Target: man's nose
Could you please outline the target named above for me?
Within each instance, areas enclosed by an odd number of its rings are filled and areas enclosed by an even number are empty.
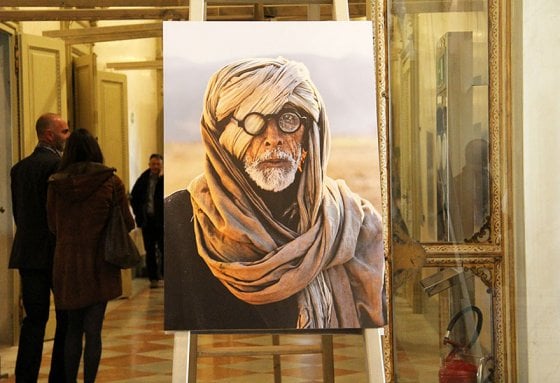
[[[279,128],[275,120],[271,119],[266,122],[266,126],[263,134],[265,135],[265,146],[281,146],[283,143],[283,132]]]

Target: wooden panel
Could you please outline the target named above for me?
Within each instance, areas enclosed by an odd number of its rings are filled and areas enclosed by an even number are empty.
[[[97,134],[105,159],[105,165],[117,168],[117,173],[123,181],[128,190],[129,185],[128,174],[129,176],[128,163],[128,125],[127,88],[126,75],[108,72],[98,72],[98,78],[97,82],[98,90],[98,100],[99,120]]]
[[[63,118],[67,120],[66,65],[64,50],[65,46],[62,41],[39,36],[27,35],[20,35],[21,58],[20,77],[21,90],[20,94],[21,100],[21,119],[22,123],[21,138],[22,157],[29,155],[33,150],[37,142],[35,127],[35,121],[42,113],[51,112],[60,114]]]
[[[100,42],[118,40],[158,37],[162,37],[162,22],[155,23],[137,24],[119,26],[95,27],[80,29],[56,30],[46,31],[42,32],[44,36],[62,38],[68,44],[78,44]]]
[[[124,7],[129,6],[133,7],[150,6],[156,7],[175,6],[188,5],[188,0],[3,0],[2,6],[7,7],[88,7]]]
[[[73,91],[74,101],[74,126],[78,128],[84,128],[89,130],[93,135],[97,136],[97,126],[96,93],[96,54],[78,57],[74,59],[73,67],[74,77],[74,87]]]
[[[0,310],[0,338],[4,343],[11,344],[18,333],[14,331],[20,324],[17,317],[17,299],[14,299],[15,293],[14,273],[7,268],[14,231],[11,205],[10,172],[13,156],[12,152],[13,144],[12,128],[17,120],[13,112],[13,107],[16,100],[14,87],[15,83],[13,76],[14,71],[13,42],[12,35],[0,30],[0,125],[3,129],[0,129],[0,180],[4,180],[0,186]]]
[[[163,69],[163,60],[150,60],[152,61],[132,62],[122,62],[106,63],[106,67],[109,69],[122,70],[134,70],[159,69]]]
[[[188,20],[188,7],[176,7],[174,8],[122,8],[100,9],[57,9],[39,10],[35,9],[21,10],[0,10],[0,20],[11,21],[64,21],[87,20],[91,21],[100,20],[120,20],[143,19],[180,20]]]

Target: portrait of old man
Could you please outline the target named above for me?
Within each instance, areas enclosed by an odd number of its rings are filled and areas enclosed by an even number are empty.
[[[208,81],[202,104],[200,127],[204,149],[204,169],[185,188],[168,195],[165,201],[165,241],[166,245],[165,296],[165,329],[322,329],[379,327],[385,324],[383,225],[379,214],[370,202],[352,191],[343,180],[327,176],[331,138],[328,111],[305,63],[282,57],[251,58],[232,61],[214,72]]]

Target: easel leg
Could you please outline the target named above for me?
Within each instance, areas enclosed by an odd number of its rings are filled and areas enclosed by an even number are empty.
[[[322,354],[323,378],[323,382],[328,383],[334,383],[334,366],[333,343],[333,335],[321,335],[322,350]]]
[[[192,332],[189,332],[188,359],[188,364],[187,368],[188,378],[187,383],[195,383],[197,378],[197,361],[198,345],[198,341],[197,334],[193,334]]]
[[[187,383],[188,358],[189,340],[190,332],[176,332],[174,335],[173,358],[172,377],[172,383]]]
[[[281,355],[277,354],[273,354],[273,365],[274,383],[281,383],[282,379],[281,368]],[[280,344],[280,336],[276,334],[272,336],[272,342],[275,346]]]
[[[368,378],[369,383],[386,383],[383,361],[382,338],[384,332],[383,328],[364,329],[364,340],[366,351],[367,362]]]

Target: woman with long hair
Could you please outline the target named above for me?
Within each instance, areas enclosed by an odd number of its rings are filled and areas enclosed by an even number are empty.
[[[68,325],[65,348],[66,382],[76,382],[79,367],[82,354],[82,342],[85,334],[85,344],[83,352],[84,368],[84,383],[94,382],[98,368],[102,349],[101,332],[107,302],[122,295],[121,273],[118,267],[106,262],[100,249],[102,234],[115,196],[116,203],[121,207],[124,219],[129,230],[134,229],[134,222],[129,207],[124,185],[120,178],[114,174],[115,169],[104,165],[102,152],[95,138],[86,129],[76,129],[70,136],[67,142],[58,172],[52,175],[49,180],[47,207],[49,228],[56,236],[56,246],[53,269],[53,289],[56,308],[68,311]]]

